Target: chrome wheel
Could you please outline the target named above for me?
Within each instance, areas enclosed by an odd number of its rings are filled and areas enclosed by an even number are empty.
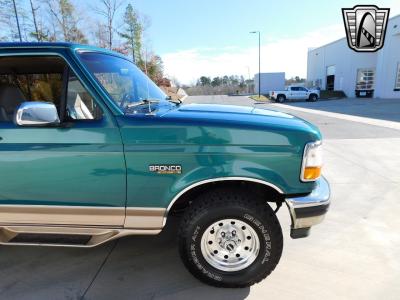
[[[204,258],[210,265],[219,270],[230,272],[242,270],[246,268],[252,264],[258,256],[260,249],[260,242],[257,234],[251,226],[245,222],[237,219],[223,219],[214,223],[206,229],[201,238],[201,251]]]

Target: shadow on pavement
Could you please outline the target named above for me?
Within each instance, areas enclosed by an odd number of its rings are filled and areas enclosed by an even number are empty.
[[[84,299],[110,299],[117,296],[118,299],[206,299],[243,299],[247,297],[250,289],[224,289],[211,287],[203,284],[193,277],[186,269],[180,259],[177,247],[177,237],[179,218],[175,217],[170,219],[166,227],[159,236],[149,237],[128,237],[121,239],[94,283]]]
[[[178,252],[177,245],[178,217],[173,217],[161,234],[157,236],[132,236],[97,247],[89,249],[48,247],[8,246],[0,246],[0,299],[83,299],[115,299],[205,299],[209,300],[216,299],[242,300],[248,296],[250,289],[226,289],[210,287],[201,283],[188,272],[181,261]]]

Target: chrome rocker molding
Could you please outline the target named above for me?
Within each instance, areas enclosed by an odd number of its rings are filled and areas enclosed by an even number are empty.
[[[316,186],[312,192],[306,196],[302,197],[289,198],[285,199],[287,205],[292,219],[291,232],[291,238],[300,238],[308,236],[311,227],[322,222],[330,204],[330,188],[328,183],[324,177],[322,177],[316,181]]]
[[[202,185],[215,182],[228,181],[244,181],[257,183],[262,184],[268,186],[272,188],[280,194],[284,194],[284,192],[277,186],[269,182],[258,179],[247,177],[221,177],[217,178],[209,179],[197,182],[187,187],[177,194],[172,200],[168,206],[165,212],[165,213],[162,226],[164,227],[166,224],[167,218],[170,211],[172,207],[179,198],[184,194],[194,188]]]

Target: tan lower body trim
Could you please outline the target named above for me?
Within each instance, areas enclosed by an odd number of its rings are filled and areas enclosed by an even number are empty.
[[[123,236],[132,235],[148,235],[157,234],[162,230],[164,216],[166,208],[147,208],[103,207],[63,206],[23,205],[0,205],[0,244],[9,245],[37,245],[60,246],[85,247],[92,247]],[[14,238],[22,234],[29,234],[50,235],[59,234],[72,236],[81,235],[90,235],[90,240],[84,244],[65,244],[49,243],[45,244],[39,241],[30,243],[19,242],[15,242]]]
[[[123,227],[125,216],[125,207],[99,207],[77,206],[55,206],[33,205],[0,205],[0,224],[20,224],[43,225],[73,225],[96,226],[116,226]]]
[[[128,207],[125,211],[125,207],[99,207],[77,206],[55,206],[33,205],[0,205],[0,224],[19,225],[46,225],[93,226],[101,226],[122,227],[132,229],[161,229],[163,226],[163,220],[166,210],[165,208],[150,208]]]
[[[113,228],[109,229],[105,228],[55,227],[37,226],[0,226],[0,245],[35,245],[48,246],[71,247],[93,247],[118,238],[130,235],[153,235],[158,234],[160,230],[127,229],[119,228],[121,229]],[[79,235],[89,235],[90,237],[89,241],[84,244],[70,244],[44,243],[39,241],[33,242],[13,242],[13,238],[17,237],[20,234],[24,234],[24,233],[45,235],[58,234],[74,236]]]
[[[147,208],[127,207],[126,212],[126,217],[124,225],[124,228],[150,229],[161,229],[163,226],[163,221],[166,210],[165,208]]]

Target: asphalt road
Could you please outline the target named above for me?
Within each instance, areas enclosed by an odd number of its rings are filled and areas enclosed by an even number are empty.
[[[400,250],[400,217],[400,202],[398,198],[400,191],[400,130],[396,129],[393,111],[400,112],[400,100],[377,104],[375,100],[342,100],[334,102],[342,108],[334,108],[333,102],[305,103],[295,103],[288,105],[256,104],[257,107],[271,108],[288,112],[317,124],[324,135],[325,159],[324,174],[331,183],[332,195],[332,205],[325,221],[312,229],[311,237],[292,241],[289,236],[289,216],[286,209],[281,209],[279,216],[283,227],[285,242],[282,258],[276,270],[265,280],[251,288],[241,289],[219,289],[203,285],[191,276],[180,261],[176,247],[177,220],[173,219],[159,236],[147,237],[127,237],[93,249],[80,249],[0,246],[0,299],[231,299],[381,299],[400,299],[400,261],[398,257]],[[244,105],[254,105],[253,101],[245,97],[212,96],[208,97],[190,97],[184,102],[213,103]],[[335,117],[329,117],[323,112],[333,112]],[[379,114],[372,113],[379,106]]]

